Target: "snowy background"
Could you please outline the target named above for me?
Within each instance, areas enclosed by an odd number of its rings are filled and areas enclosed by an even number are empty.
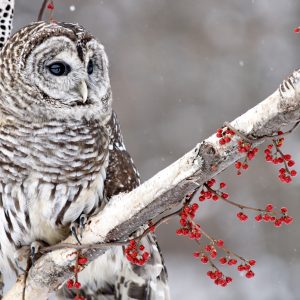
[[[299,66],[300,35],[293,33],[293,28],[300,24],[300,0],[233,0],[229,1],[211,0],[56,0],[55,16],[58,20],[78,22],[84,25],[105,45],[111,63],[111,77],[114,99],[114,107],[120,118],[126,143],[144,180],[150,177],[189,150],[199,141],[210,135],[225,121],[230,121],[271,94],[283,79]],[[159,229],[158,235],[168,268],[173,300],[225,299],[291,300],[300,298],[300,240],[299,236],[300,216],[299,177],[290,185],[284,185],[276,179],[277,173],[274,167],[264,163],[261,155],[250,166],[250,170],[241,177],[237,177],[233,169],[228,170],[220,176],[228,182],[232,199],[261,207],[272,201],[275,205],[288,206],[296,220],[291,226],[275,229],[269,224],[256,224],[252,220],[243,225],[235,218],[236,210],[221,203],[207,203],[201,205],[200,222],[205,229],[217,238],[223,238],[228,246],[244,256],[257,259],[256,278],[249,280],[240,277],[237,272],[229,273],[235,277],[233,284],[226,288],[216,287],[205,275],[207,268],[193,258],[194,244],[175,235],[177,224],[173,221]],[[35,19],[42,0],[16,0],[15,30]],[[293,154],[300,170],[300,129],[289,137],[285,150]],[[76,7],[75,11],[69,10],[72,5]]]

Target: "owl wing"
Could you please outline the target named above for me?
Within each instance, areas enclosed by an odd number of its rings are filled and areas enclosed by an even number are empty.
[[[167,281],[167,274],[162,255],[154,234],[150,233],[140,241],[150,253],[150,260],[143,266],[136,266],[127,262],[123,264],[123,268],[121,269],[115,286],[115,290],[117,299],[158,300],[165,300],[169,299],[169,291]],[[119,123],[116,114],[113,112],[109,125],[112,133],[111,137],[109,163],[105,188],[106,194],[109,198],[121,192],[128,192],[137,187],[140,183],[140,178],[137,170],[130,155],[126,150],[124,145]],[[124,261],[127,258],[123,257]]]
[[[107,198],[110,199],[114,195],[116,195],[122,192],[128,192],[132,190],[138,186],[140,182],[139,174],[135,166],[131,157],[127,151],[123,142],[123,138],[120,130],[120,126],[115,112],[113,112],[110,120],[108,124],[109,131],[111,132],[111,141],[109,147],[109,164],[107,169],[105,185],[105,190]]]

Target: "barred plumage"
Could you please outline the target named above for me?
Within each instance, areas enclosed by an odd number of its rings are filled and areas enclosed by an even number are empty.
[[[83,214],[89,216],[98,211],[112,195],[133,190],[139,183],[139,177],[131,158],[125,148],[117,119],[111,107],[112,98],[108,70],[108,62],[103,46],[81,26],[67,23],[53,23],[37,22],[24,27],[10,38],[0,53],[0,228],[0,267],[5,279],[20,273],[13,262],[18,249],[35,241],[41,241],[51,244],[57,243],[69,234],[69,226]],[[88,299],[169,299],[163,262],[154,237],[150,235],[144,238],[148,249],[152,255],[150,262],[143,267],[134,267],[125,258],[121,248],[110,250],[80,274],[83,285],[83,291]],[[62,290],[57,296],[64,299],[66,291]],[[99,265],[103,271],[99,274]]]

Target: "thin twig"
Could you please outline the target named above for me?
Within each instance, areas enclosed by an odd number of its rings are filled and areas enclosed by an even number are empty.
[[[49,0],[44,0],[40,9],[39,14],[37,20],[38,21],[42,21],[44,12],[45,12],[46,7]]]
[[[246,209],[261,212],[267,212],[266,209],[255,208],[253,207],[243,205],[232,201],[225,198],[220,194],[222,193],[218,193],[213,189],[211,188],[206,184],[203,185],[207,188],[206,189],[215,194],[225,202],[227,202],[227,203],[237,207],[241,209]]]
[[[258,137],[254,135],[252,135],[255,139],[256,141],[261,140],[267,138],[274,138],[283,136],[287,135],[291,133],[297,128],[300,123],[300,120],[298,121],[294,124],[292,128],[285,132],[284,132],[281,134],[265,135]]]
[[[287,174],[291,174],[289,168],[285,159],[284,158],[284,154],[280,149],[277,144],[275,140],[271,141],[273,142],[273,146],[274,145],[277,152],[278,153],[279,153],[283,160],[283,161],[285,168],[285,170],[289,173]]]
[[[143,233],[138,236],[134,238],[129,239],[125,241],[109,242],[105,243],[93,244],[83,244],[81,245],[69,243],[62,243],[50,246],[45,247],[41,249],[40,250],[41,253],[46,253],[51,251],[56,250],[67,248],[71,248],[76,250],[91,249],[102,249],[109,248],[113,246],[122,246],[127,245],[130,241],[131,240],[139,240],[141,239],[149,233],[151,232],[153,226],[157,227],[172,217],[176,215],[178,215],[182,212],[183,208],[181,208],[163,217],[145,230],[144,229]]]
[[[293,129],[296,129],[300,123],[300,120],[294,124],[292,128],[287,131],[282,133],[283,134],[276,134],[259,136],[252,135],[252,137],[248,137],[236,129],[228,122],[224,122],[224,125],[233,131],[240,137],[245,141],[251,144],[267,138],[274,138],[284,136],[289,134],[295,130]]]

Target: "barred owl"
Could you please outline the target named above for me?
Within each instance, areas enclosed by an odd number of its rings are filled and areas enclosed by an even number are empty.
[[[69,233],[70,224],[75,221],[83,214],[90,216],[98,211],[112,195],[131,190],[139,184],[139,177],[131,158],[124,146],[117,118],[112,109],[112,97],[108,69],[108,60],[103,47],[96,39],[81,26],[67,23],[53,23],[37,22],[22,28],[7,41],[0,53],[0,250],[0,267],[5,279],[16,276],[19,272],[14,262],[14,255],[19,249],[36,241],[42,241],[52,245],[65,238]],[[86,299],[168,299],[168,289],[166,283],[166,274],[160,253],[153,235],[145,237],[146,244],[152,256],[150,262],[142,267],[133,267],[125,258],[121,248],[112,249],[88,266],[80,275]],[[72,298],[72,292],[63,289],[57,295],[58,299]]]

